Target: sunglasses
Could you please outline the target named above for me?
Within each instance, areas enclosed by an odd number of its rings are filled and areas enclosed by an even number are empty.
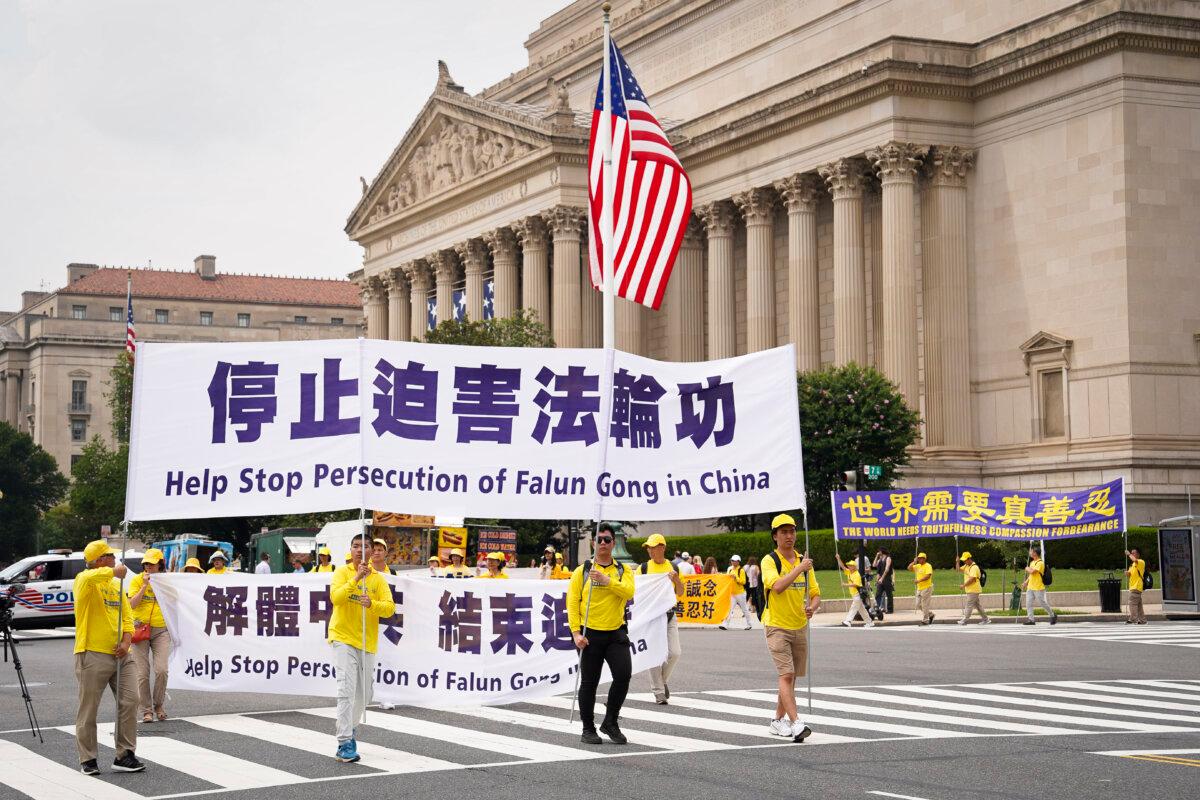
[[[607,536],[601,536],[596,538],[596,543],[611,543],[615,540],[611,537]]]

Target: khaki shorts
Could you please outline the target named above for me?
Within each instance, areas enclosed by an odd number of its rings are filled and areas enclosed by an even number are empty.
[[[766,627],[766,637],[768,649],[772,656],[779,676],[790,675],[801,677],[806,676],[807,658],[807,628],[796,630],[773,627]]]

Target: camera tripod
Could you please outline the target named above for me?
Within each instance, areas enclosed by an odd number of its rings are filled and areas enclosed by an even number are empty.
[[[31,734],[44,744],[44,740],[25,678],[18,652],[16,641],[13,637],[10,624],[11,614],[11,609],[0,609],[0,636],[3,640],[4,659],[7,664],[10,648],[12,655],[12,661],[17,675],[19,688],[23,697],[30,726]]]

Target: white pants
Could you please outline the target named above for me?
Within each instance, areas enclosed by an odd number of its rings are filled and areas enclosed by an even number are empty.
[[[854,591],[848,611],[843,621],[851,624],[857,615],[861,615],[863,621],[870,625],[874,625],[864,605],[860,594],[856,591]]]
[[[656,667],[651,668],[649,672],[653,693],[656,699],[665,699],[666,684],[682,654],[679,638],[677,619],[673,615],[667,622],[667,658],[664,663]]]
[[[732,621],[735,606],[740,609],[742,617],[746,626],[751,625],[751,617],[745,592],[731,595],[731,603],[729,613],[723,624],[729,626]]]
[[[366,706],[371,700],[373,692],[373,680],[376,654],[363,651],[340,642],[333,642],[335,667],[337,675],[337,703],[336,736],[339,743],[352,739],[355,725],[361,720]]]

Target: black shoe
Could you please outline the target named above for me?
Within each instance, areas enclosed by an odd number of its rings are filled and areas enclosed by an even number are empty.
[[[604,742],[597,733],[595,729],[588,728],[583,731],[581,738],[581,743],[592,745],[600,745]]]
[[[929,624],[932,624],[935,618],[935,615],[931,613],[932,614],[929,614],[928,620]]]
[[[1024,622],[1021,624],[1028,626],[1032,626],[1036,624],[1033,620],[1028,620]]]
[[[793,743],[803,743],[812,733],[811,729],[806,725],[805,725],[800,733],[793,737]]]
[[[616,721],[608,722],[607,721],[600,726],[600,731],[610,738],[614,744],[622,745],[627,744],[628,740],[620,730]]]
[[[95,759],[92,759],[81,763],[80,768],[81,773],[85,775],[93,776],[101,774]]]
[[[670,693],[669,686],[664,682],[664,699],[670,700]]]
[[[1057,614],[1052,613],[1051,616],[1049,625],[1055,625],[1057,621]]]
[[[1128,619],[1127,619],[1124,624],[1128,625],[1132,624],[1135,624],[1134,620]]]
[[[127,751],[124,755],[114,760],[112,767],[113,770],[119,772],[137,772],[144,771],[146,767],[144,763],[137,759],[133,751]]]

